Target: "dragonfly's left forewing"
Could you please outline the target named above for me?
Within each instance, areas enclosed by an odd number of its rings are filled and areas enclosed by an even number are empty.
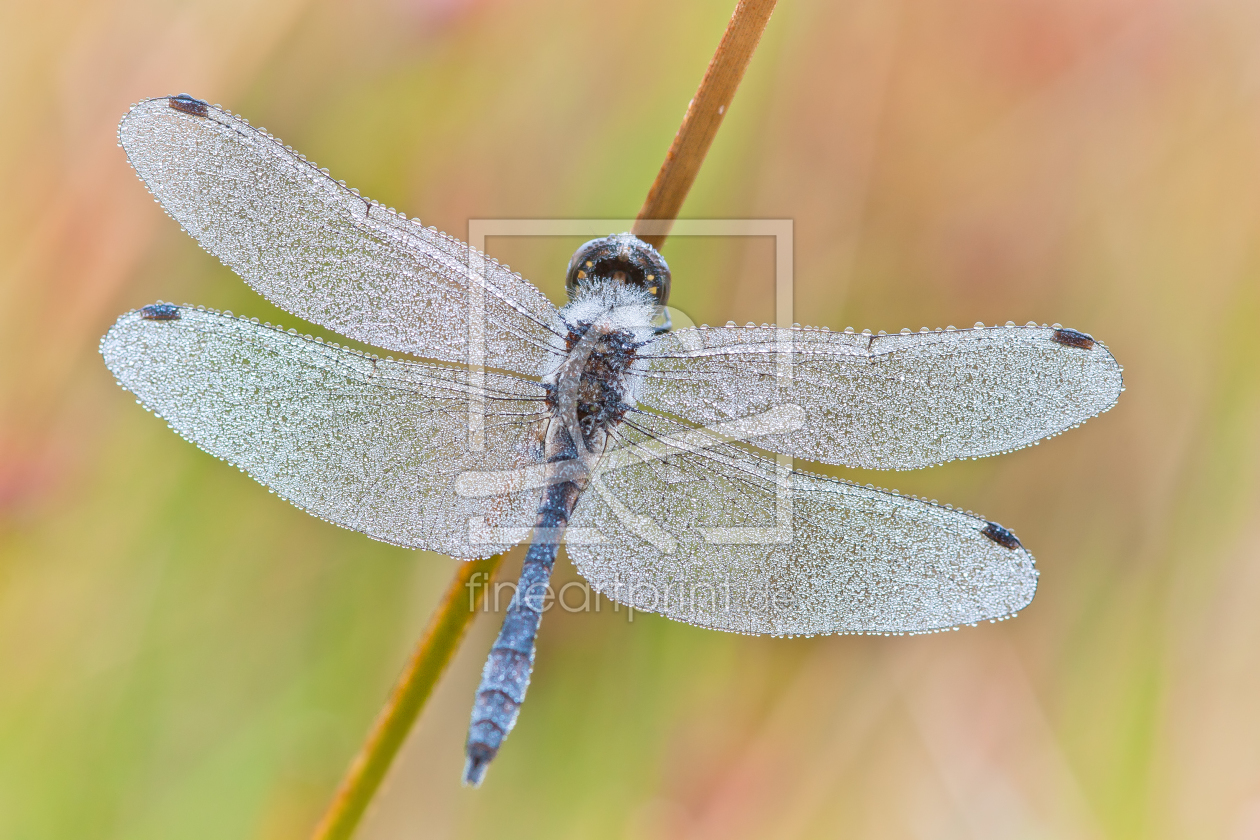
[[[505,375],[486,374],[483,382],[471,381],[467,370],[378,358],[223,314],[161,304],[123,315],[101,341],[101,353],[119,382],[181,435],[204,450],[235,465],[288,501],[319,517],[384,541],[465,558],[489,556],[526,537],[540,496],[538,490],[506,481],[477,497],[458,494],[454,482],[464,472],[481,469],[511,470],[538,459],[530,434],[543,396],[538,383]]]
[[[448,362],[482,364],[535,376],[552,358],[554,307],[535,286],[470,246],[358,194],[262,130],[217,107],[186,96],[151,99],[134,106],[119,125],[119,140],[135,169],[164,209],[205,248],[276,305],[306,320],[371,345]]]
[[[789,405],[800,407],[804,422],[799,428],[760,439],[757,444],[769,450],[826,463],[876,469],[914,469],[961,458],[986,456],[1027,446],[1087,420],[1114,405],[1123,387],[1121,368],[1104,345],[1081,333],[1057,328],[1015,326],[883,335],[846,334],[814,329],[761,327],[688,329],[661,336],[643,352],[647,369],[640,398],[642,403],[698,424],[711,425]]]
[[[601,593],[623,604],[708,628],[756,634],[917,633],[1008,617],[1032,601],[1038,579],[1032,557],[1009,531],[978,516],[897,494],[788,469],[715,437],[706,448],[696,448],[694,430],[665,418],[641,412],[626,422],[620,448],[604,460],[606,468],[578,502],[572,524],[601,538],[569,543],[567,550],[579,570]],[[661,439],[683,444],[662,447]]]

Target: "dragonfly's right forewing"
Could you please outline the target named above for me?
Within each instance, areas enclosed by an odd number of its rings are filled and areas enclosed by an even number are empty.
[[[266,133],[226,111],[186,97],[162,97],[136,104],[120,123],[119,139],[136,171],[166,211],[205,248],[276,305],[308,321],[368,344],[448,362],[484,364],[531,375],[540,373],[554,353],[549,344],[555,308],[534,285],[464,243],[400,215],[354,192]]]
[[[976,516],[906,496],[783,468],[775,462],[714,438],[702,451],[690,446],[672,450],[659,440],[695,442],[695,430],[662,417],[639,412],[624,425],[623,448],[604,459],[615,467],[598,475],[602,486],[584,493],[573,515],[573,524],[603,537],[567,545],[578,570],[600,591],[619,603],[712,629],[761,634],[916,633],[1008,617],[1032,601],[1038,579],[1032,557],[1007,530]],[[642,452],[646,460],[621,457],[629,450]]]
[[[329,521],[384,541],[465,558],[489,556],[524,538],[533,522],[540,491],[504,483],[499,493],[470,499],[456,493],[454,478],[469,470],[520,468],[539,459],[530,431],[541,407],[542,388],[536,383],[510,376],[487,374],[483,385],[470,384],[468,372],[419,363],[384,360],[215,312],[162,306],[123,315],[102,339],[101,352],[118,381],[183,436],[204,450],[235,465],[300,508]],[[475,398],[478,434],[470,448],[470,398]]]
[[[757,440],[761,448],[825,463],[877,469],[915,469],[956,459],[982,457],[1027,446],[1081,423],[1113,406],[1123,388],[1122,369],[1105,346],[1080,332],[1031,325],[888,335],[855,335],[811,329],[742,328],[688,329],[660,336],[641,354],[647,366],[640,402],[694,423],[710,425],[762,413],[782,404],[798,406],[805,422],[797,428]]]

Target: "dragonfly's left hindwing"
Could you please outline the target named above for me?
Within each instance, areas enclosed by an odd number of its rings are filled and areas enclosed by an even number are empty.
[[[456,493],[455,478],[465,472],[491,469],[508,470],[536,461],[540,454],[531,440],[544,394],[537,383],[506,375],[485,374],[483,385],[469,381],[469,372],[413,362],[386,360],[214,312],[158,304],[121,317],[102,340],[101,353],[120,383],[187,440],[236,466],[295,505],[323,519],[383,541],[464,558],[488,557],[527,537],[540,497],[538,489],[502,484],[502,491],[473,498]],[[485,443],[470,449],[470,401]]]

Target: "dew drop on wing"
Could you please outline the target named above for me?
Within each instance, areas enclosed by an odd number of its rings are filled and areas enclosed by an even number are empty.
[[[172,304],[164,304],[161,303],[144,306],[140,311],[141,318],[145,320],[160,321],[178,320],[181,317],[179,308]]]
[[[198,117],[207,117],[209,107],[208,102],[201,100],[195,98],[186,93],[182,93],[176,96],[169,97],[168,102],[171,108]]]
[[[1014,534],[995,522],[988,522],[987,526],[982,530],[982,534],[994,542],[1008,549],[1013,550],[1020,548],[1022,544]]]
[[[1053,336],[1053,340],[1062,345],[1087,350],[1091,350],[1095,343],[1090,335],[1066,328],[1060,328],[1055,330]]]

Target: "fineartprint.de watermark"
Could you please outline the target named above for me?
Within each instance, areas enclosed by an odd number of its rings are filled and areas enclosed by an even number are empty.
[[[731,609],[731,582],[728,576],[715,586],[687,586],[683,584],[662,588],[642,579],[624,583],[618,578],[609,592],[596,591],[585,579],[566,582],[556,589],[549,583],[531,586],[520,597],[534,610],[545,613],[557,606],[567,613],[600,612],[607,608],[619,614],[624,607],[629,621],[633,621],[635,611],[660,612],[676,611],[691,614]],[[518,584],[513,581],[492,581],[491,575],[476,571],[465,585],[468,592],[468,610],[475,613],[479,597],[482,611],[499,613],[517,596]],[[783,591],[772,592],[768,589],[758,594],[764,606],[786,611],[793,606],[791,594]]]

